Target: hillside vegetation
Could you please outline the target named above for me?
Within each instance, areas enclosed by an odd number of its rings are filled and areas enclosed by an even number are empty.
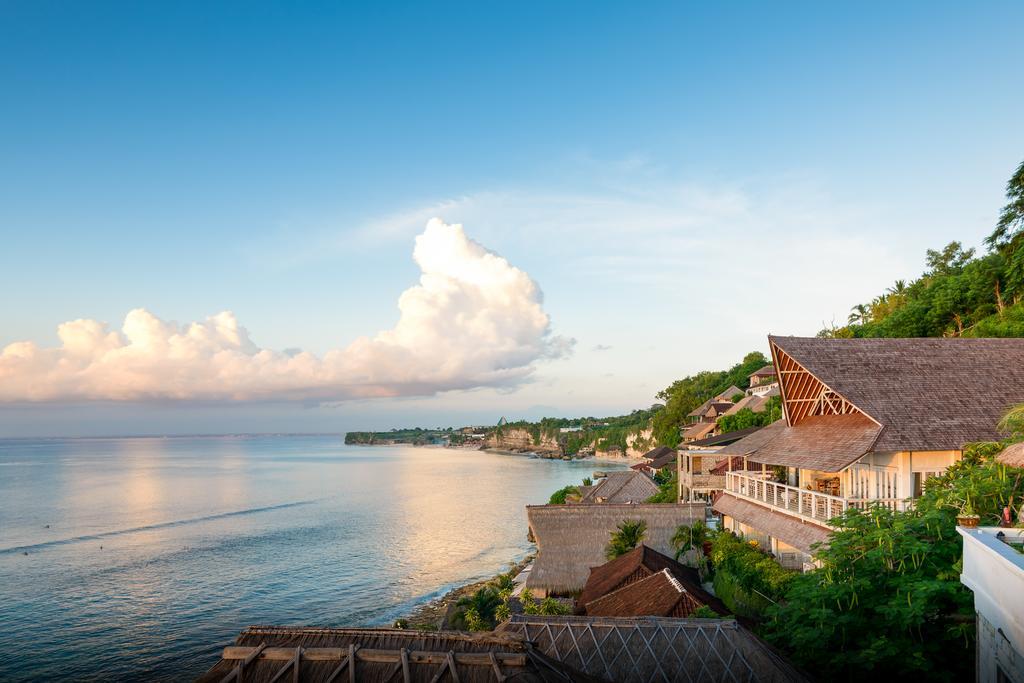
[[[818,336],[833,337],[919,337],[942,336],[985,337],[1024,337],[1024,162],[1013,175],[1007,185],[1008,202],[1003,208],[995,230],[985,240],[988,250],[984,255],[977,255],[975,249],[964,249],[960,242],[951,242],[940,250],[927,250],[926,270],[919,278],[910,282],[899,280],[869,303],[854,305],[846,325],[823,330]]]

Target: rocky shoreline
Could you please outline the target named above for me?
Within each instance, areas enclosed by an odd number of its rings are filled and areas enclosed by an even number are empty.
[[[514,578],[535,558],[535,554],[531,554],[520,561],[510,563],[509,569],[484,580],[473,582],[456,588],[443,595],[417,607],[407,616],[396,621],[397,626],[400,622],[403,628],[423,630],[445,630],[445,621],[451,607],[461,598],[470,596],[480,589],[495,581],[502,574],[511,573]]]

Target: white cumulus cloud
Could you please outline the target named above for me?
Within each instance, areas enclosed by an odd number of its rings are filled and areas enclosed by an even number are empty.
[[[59,347],[46,348],[29,341],[10,343],[0,354],[0,402],[24,402],[95,400],[304,400],[335,401],[357,398],[423,395],[457,389],[512,386],[528,378],[536,361],[569,354],[574,341],[552,335],[538,285],[525,273],[466,236],[461,225],[447,225],[435,217],[415,240],[414,259],[422,271],[419,283],[403,292],[399,300],[400,318],[395,327],[319,356],[295,349],[276,351],[259,348],[229,310],[185,326],[168,322],[141,308],[129,311],[119,332],[96,320],[80,319],[58,325]]]

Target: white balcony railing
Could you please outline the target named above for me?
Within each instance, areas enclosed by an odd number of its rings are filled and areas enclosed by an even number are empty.
[[[769,481],[757,476],[730,472],[726,474],[725,490],[729,493],[764,504],[774,509],[824,525],[831,519],[842,514],[849,507],[849,502],[843,498]]]

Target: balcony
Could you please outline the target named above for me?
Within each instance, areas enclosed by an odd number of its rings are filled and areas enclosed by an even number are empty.
[[[725,475],[724,490],[736,496],[754,501],[776,510],[802,519],[820,524],[827,524],[828,520],[840,515],[849,508],[864,510],[873,505],[878,505],[894,511],[903,511],[912,505],[910,501],[894,498],[846,498],[799,488],[766,480],[760,473],[742,472],[730,472]]]
[[[739,497],[754,501],[781,512],[822,525],[827,525],[828,520],[840,515],[849,507],[850,503],[846,499],[769,481],[759,476],[730,472],[725,475],[725,491]]]

